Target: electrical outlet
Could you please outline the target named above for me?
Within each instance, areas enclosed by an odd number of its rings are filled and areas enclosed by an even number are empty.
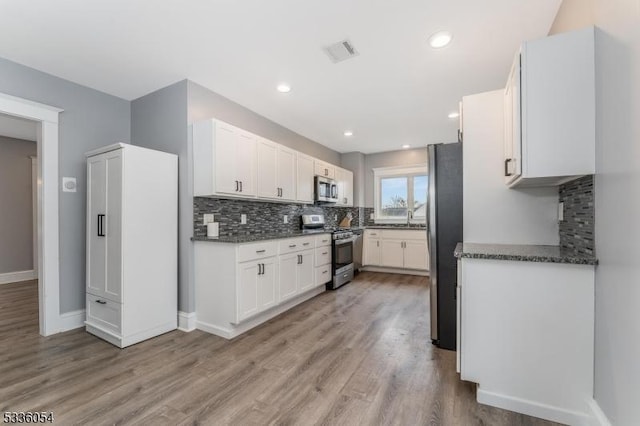
[[[206,225],[215,221],[214,218],[214,214],[204,214],[203,217],[203,225]]]
[[[338,216],[336,213],[334,216],[334,221],[337,221],[338,220]]]
[[[241,214],[240,218],[241,222],[242,226],[243,225],[247,224],[247,218],[246,214]]]
[[[285,215],[283,217],[283,222],[284,224],[288,224],[289,220],[288,222],[288,217],[289,216]]]
[[[564,221],[564,202],[560,202],[558,206],[558,220],[560,221]]]
[[[375,217],[374,213],[371,213],[370,216],[370,220],[374,220],[375,218]]]

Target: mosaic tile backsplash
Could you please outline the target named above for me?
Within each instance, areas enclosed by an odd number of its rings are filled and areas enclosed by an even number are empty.
[[[336,227],[349,211],[353,214],[352,226],[363,226],[363,209],[356,207],[314,206],[308,206],[297,204],[272,203],[247,200],[229,199],[219,199],[203,197],[194,197],[194,236],[206,236],[206,228],[203,224],[203,215],[213,213],[215,217],[215,221],[220,223],[219,228],[219,236],[235,236],[262,233],[276,233],[301,230],[301,216],[304,209],[310,207],[321,208],[325,214],[326,226],[331,227]],[[247,224],[241,225],[240,220],[240,214],[247,214]],[[286,214],[289,223],[285,224],[283,218]]]
[[[584,254],[595,255],[595,242],[594,238],[595,218],[594,193],[594,179],[592,175],[589,175],[564,184],[559,187],[559,201],[564,203],[564,220],[560,222],[559,226],[560,240],[560,247],[571,250],[577,254]]]

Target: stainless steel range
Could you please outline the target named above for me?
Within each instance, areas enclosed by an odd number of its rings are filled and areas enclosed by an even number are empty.
[[[325,226],[325,217],[321,210],[315,209],[310,209],[302,215],[302,229],[311,232],[330,232],[332,235],[332,281],[327,284],[327,289],[336,289],[352,280],[354,276],[354,247],[355,235],[350,229],[336,228],[329,228]]]

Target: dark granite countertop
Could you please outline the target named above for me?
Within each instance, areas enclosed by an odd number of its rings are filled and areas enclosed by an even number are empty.
[[[499,260],[520,261],[573,264],[590,265],[597,265],[598,262],[595,256],[589,255],[576,254],[569,250],[564,249],[558,246],[536,245],[517,245],[495,244],[463,243],[458,243],[454,252],[454,256],[458,258],[488,259]]]
[[[227,243],[236,243],[234,244],[242,243],[272,240],[297,237],[330,233],[330,231],[323,230],[313,231],[303,231],[299,230],[297,231],[290,231],[275,233],[258,233],[246,235],[221,236],[217,237],[195,236],[190,239],[193,241]]]

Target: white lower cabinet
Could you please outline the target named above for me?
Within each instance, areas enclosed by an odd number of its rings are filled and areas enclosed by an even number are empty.
[[[369,266],[424,271],[428,271],[429,260],[429,256],[426,238],[426,231],[420,230],[392,230],[366,229],[364,235],[364,245],[363,262],[364,266]]]
[[[331,264],[332,258],[332,240],[330,234],[324,234],[315,237],[315,271],[314,284],[316,287],[323,286],[332,280],[332,268]]]
[[[318,236],[308,236],[243,244],[204,242],[195,241],[194,254],[197,328],[226,338],[233,338],[325,290],[317,285],[319,269],[326,270],[330,276],[330,264],[328,270],[326,265],[316,268],[315,259],[319,241],[331,242],[329,234],[323,234]]]

